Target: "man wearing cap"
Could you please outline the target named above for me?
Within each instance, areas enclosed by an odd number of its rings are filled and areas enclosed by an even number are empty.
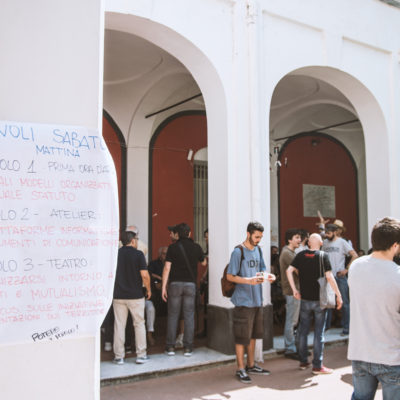
[[[325,228],[325,238],[322,249],[328,253],[330,262],[332,267],[332,272],[335,277],[338,286],[343,300],[342,315],[342,326],[343,328],[342,335],[349,335],[350,308],[349,300],[349,289],[347,281],[347,277],[348,269],[353,261],[358,258],[357,254],[349,243],[344,239],[338,236],[337,232],[339,227],[334,224],[327,224]],[[345,262],[346,256],[352,257],[351,258],[346,268]]]

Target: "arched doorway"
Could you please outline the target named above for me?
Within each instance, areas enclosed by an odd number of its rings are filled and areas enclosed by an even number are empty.
[[[278,172],[279,196],[279,223],[280,245],[284,245],[284,235],[286,230],[293,227],[303,228],[310,232],[315,232],[318,215],[318,211],[332,222],[337,218],[344,221],[347,229],[346,237],[351,240],[355,248],[359,249],[358,199],[357,178],[357,170],[353,159],[346,148],[337,140],[325,134],[317,133],[295,136],[286,142],[279,155],[280,168]]]
[[[282,150],[296,135],[327,135],[343,147],[353,161],[356,177],[355,186],[356,194],[356,208],[349,206],[352,216],[345,217],[336,213],[336,218],[343,220],[345,225],[354,224],[351,235],[354,246],[367,251],[369,244],[369,233],[372,223],[381,216],[386,214],[391,199],[387,197],[388,189],[387,180],[378,177],[387,176],[388,166],[386,157],[388,153],[387,130],[381,109],[369,90],[359,81],[352,76],[342,71],[328,67],[305,67],[287,74],[276,83],[271,100],[270,111],[270,185],[271,207],[271,244],[283,246],[281,220],[280,174],[285,168],[285,157],[281,157]],[[381,163],[373,154],[376,148],[382,149]],[[306,180],[307,176],[299,172],[300,185],[307,184]],[[316,168],[324,168],[324,159],[317,161]],[[315,232],[316,226],[311,226],[304,220],[305,227],[309,226]],[[336,209],[345,214],[344,210],[336,205]],[[303,203],[303,193],[298,197]],[[314,216],[314,224],[318,221],[318,217]],[[376,196],[377,191],[383,194]],[[318,140],[313,144],[318,146]],[[353,220],[358,217],[358,221]]]

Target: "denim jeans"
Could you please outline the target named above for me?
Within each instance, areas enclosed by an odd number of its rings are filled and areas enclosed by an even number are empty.
[[[284,330],[284,334],[285,352],[288,353],[293,353],[297,352],[297,341],[294,334],[294,328],[298,323],[300,308],[300,301],[294,298],[294,296],[290,296],[286,295],[286,317]]]
[[[372,400],[374,399],[378,384],[380,381],[382,388],[383,400],[396,400],[400,399],[400,365],[395,366],[357,361],[352,361],[354,391],[351,400]]]
[[[168,288],[168,311],[167,334],[166,341],[167,347],[171,346],[175,346],[178,324],[181,311],[181,306],[183,311],[184,325],[184,332],[183,343],[185,348],[192,348],[193,344],[194,332],[195,302],[196,292],[196,287],[195,283],[189,282],[171,282]]]
[[[336,275],[336,281],[343,300],[342,313],[342,322],[343,332],[348,333],[349,333],[350,310],[350,306],[349,289],[347,280],[347,276],[341,277],[337,277]]]
[[[326,315],[326,309],[321,309],[318,301],[311,301],[302,299],[300,307],[300,321],[298,330],[299,350],[299,358],[301,363],[305,363],[308,361],[307,352],[308,354],[307,345],[307,337],[310,329],[312,317],[314,314],[314,331],[313,354],[313,359],[312,364],[314,368],[321,368],[323,359],[324,339],[324,335]]]

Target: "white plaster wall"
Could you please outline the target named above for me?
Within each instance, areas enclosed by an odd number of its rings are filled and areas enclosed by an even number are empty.
[[[250,175],[257,183],[264,171],[260,171],[259,165],[264,162],[259,156],[267,146],[260,144],[259,121],[255,121],[256,127],[250,128],[249,97],[249,69],[246,61],[248,52],[249,40],[246,18],[246,5],[242,2],[206,2],[196,3],[197,10],[191,7],[189,22],[175,17],[178,9],[181,18],[187,7],[187,2],[174,2],[175,8],[164,9],[164,3],[155,2],[150,10],[144,3],[130,4],[127,12],[146,17],[146,20],[113,14],[106,15],[106,24],[108,28],[121,30],[142,36],[168,51],[184,64],[192,75],[203,95],[207,112],[209,161],[209,190],[210,202],[209,217],[211,274],[210,299],[211,304],[231,306],[230,302],[222,297],[219,286],[220,276],[234,245],[241,242],[245,237],[248,220],[255,218],[267,225],[266,210],[261,204],[265,196],[259,194],[267,190],[261,185],[251,183]],[[146,150],[132,149],[129,153],[139,159],[144,160]],[[150,123],[142,121],[134,126],[146,127],[140,132],[151,132]],[[250,145],[248,138],[249,129],[253,129],[255,146]],[[195,42],[195,46],[181,39],[178,34],[184,33],[188,39]],[[109,10],[116,11],[116,2],[108,2]],[[175,31],[171,31],[160,25],[168,23]],[[143,145],[148,139],[148,134],[143,134]],[[204,21],[207,21],[208,30],[204,30]],[[257,97],[257,93],[251,95],[254,101]],[[218,43],[214,40],[217,31]],[[146,203],[143,197],[142,205]],[[225,240],[220,240],[221,234]],[[217,73],[224,70],[224,74]],[[236,196],[239,191],[242,195]],[[267,294],[266,301],[270,300]]]
[[[399,129],[398,116],[393,113],[393,108],[398,99],[393,90],[393,85],[398,89],[398,69],[399,36],[392,33],[400,28],[397,22],[400,15],[399,10],[374,1],[351,1],[323,2],[310,0],[302,3],[293,2],[264,1],[264,33],[266,74],[271,78],[267,81],[266,94],[271,93],[279,80],[289,72],[307,66],[315,66],[309,75],[322,79],[336,87],[349,99],[360,118],[365,136],[368,209],[368,229],[382,216],[399,212],[399,186],[397,176],[399,169],[399,161],[393,154],[398,142],[398,133]],[[335,68],[324,71],[323,66]],[[380,157],[375,156],[378,148]],[[381,24],[376,21],[387,21]],[[270,98],[267,94],[267,105]]]
[[[156,44],[178,59],[192,75],[203,95],[208,119],[210,222],[210,251],[211,269],[210,304],[229,306],[229,302],[220,296],[219,279],[232,247],[244,238],[246,224],[251,219],[258,219],[266,225],[265,250],[269,245],[270,223],[269,211],[275,200],[269,196],[268,145],[269,106],[274,88],[281,78],[292,71],[316,77],[333,85],[350,101],[360,118],[365,136],[366,170],[367,180],[365,186],[360,178],[360,196],[365,191],[368,201],[360,205],[361,215],[368,215],[368,223],[363,220],[362,230],[383,215],[400,213],[399,179],[400,161],[395,155],[399,140],[399,118],[395,112],[399,107],[399,57],[400,41],[399,10],[373,0],[340,0],[333,2],[325,0],[288,1],[270,0],[251,1],[219,0],[205,0],[201,2],[178,0],[164,0],[127,2],[122,0],[107,0],[107,27],[138,35]],[[128,154],[147,165],[147,138],[156,126],[148,121],[141,126],[143,148],[133,146]],[[134,187],[129,187],[129,196],[144,207],[148,204],[145,192],[139,200]],[[145,187],[147,180],[143,169],[140,177],[130,175],[135,185]],[[352,148],[353,155],[361,161],[363,156],[358,148]],[[144,212],[138,224],[146,224],[147,218]],[[137,164],[131,159],[128,167],[133,170]],[[135,121],[127,113],[124,121]],[[347,143],[351,147],[358,147],[357,143]],[[377,148],[381,157],[376,157]]]
[[[0,65],[0,119],[42,123],[77,124],[98,130],[101,116],[102,83],[103,14],[102,1],[94,0],[83,1],[79,0],[59,1],[49,0],[27,1],[3,0],[1,4],[0,23],[0,50],[4,61]],[[80,339],[0,347],[0,357],[2,365],[0,377],[1,398],[5,400],[26,399],[75,399],[86,400],[99,398],[99,345],[97,336]]]

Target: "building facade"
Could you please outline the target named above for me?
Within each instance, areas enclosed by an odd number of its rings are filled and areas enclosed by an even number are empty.
[[[282,234],[289,227],[296,226],[314,230],[318,209],[325,217],[343,219],[355,248],[369,248],[369,231],[379,217],[400,214],[399,159],[397,152],[400,146],[400,9],[393,3],[374,0],[303,1],[253,0],[171,0],[41,1],[41,7],[22,0],[23,7],[7,0],[1,15],[2,53],[7,62],[2,63],[0,112],[2,119],[73,124],[108,130],[109,143],[115,142],[114,159],[119,166],[121,224],[135,224],[149,244],[151,258],[168,238],[166,226],[186,220],[192,223],[198,239],[204,226],[209,230],[210,285],[209,302],[209,347],[228,353],[232,351],[233,341],[226,333],[231,317],[231,302],[221,294],[220,279],[233,247],[244,240],[248,221],[259,220],[265,227],[263,246],[266,263],[270,244],[282,245]],[[0,348],[1,359],[14,370],[12,360],[22,352],[36,359],[37,367],[34,371],[22,369],[20,374],[32,377],[27,385],[47,400],[56,387],[63,399],[73,394],[78,399],[98,398],[99,369],[98,338],[87,338],[41,346],[38,359],[38,345]],[[47,390],[36,386],[44,378],[40,371],[51,364],[55,367],[49,373]],[[269,290],[265,287],[265,319],[273,322]],[[194,170],[206,166],[208,174],[196,187]],[[267,322],[264,348],[272,347],[272,325]],[[8,394],[27,389],[11,386],[12,379],[3,384]],[[69,378],[67,383],[57,376],[60,367]],[[77,359],[82,370],[73,370]],[[198,214],[191,212],[197,200]]]

